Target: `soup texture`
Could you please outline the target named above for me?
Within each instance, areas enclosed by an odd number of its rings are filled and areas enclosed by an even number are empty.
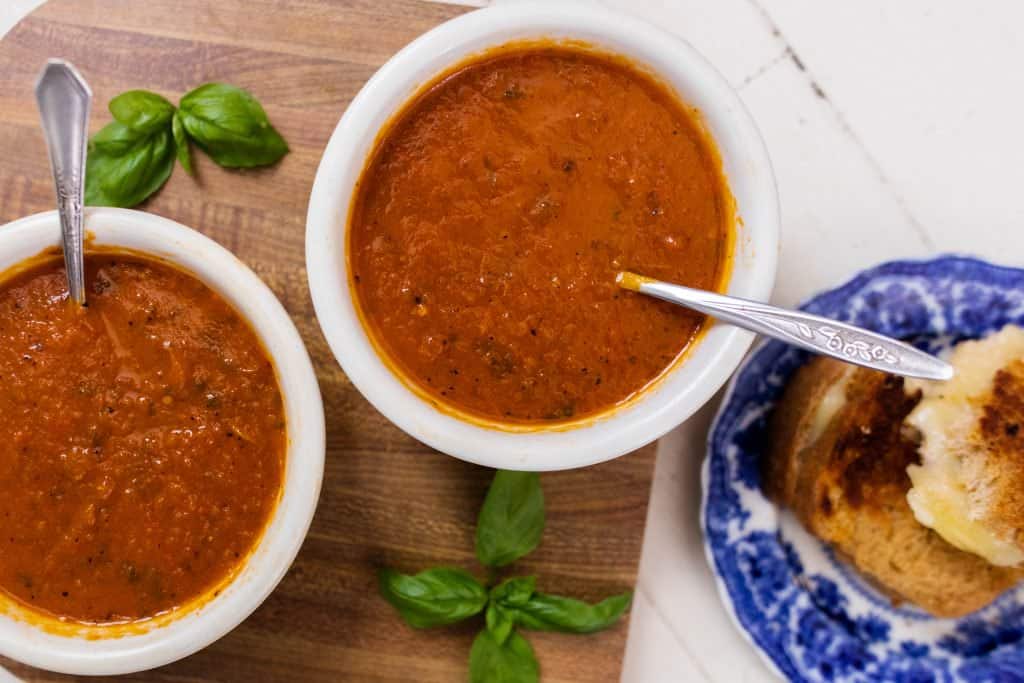
[[[166,613],[217,588],[233,575],[257,542],[278,500],[282,485],[286,440],[283,404],[274,369],[253,330],[223,299],[195,278],[157,261],[119,253],[91,253],[86,256],[87,307],[68,303],[62,261],[46,260],[0,284],[0,515],[0,590],[21,604],[65,620],[100,624],[131,621]]]
[[[411,385],[443,407],[498,423],[541,423],[577,420],[622,405],[670,368],[694,341],[705,320],[701,315],[618,288],[614,277],[621,269],[709,290],[721,286],[733,242],[731,200],[715,147],[695,111],[653,78],[621,59],[567,46],[502,49],[465,63],[425,89],[397,115],[378,141],[361,177],[349,219],[349,263],[352,286],[363,321],[380,352]]]

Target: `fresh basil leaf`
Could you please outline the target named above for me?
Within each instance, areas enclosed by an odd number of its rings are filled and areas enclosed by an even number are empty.
[[[512,632],[505,642],[500,644],[489,630],[482,630],[476,638],[470,652],[470,683],[539,683],[539,667],[531,645],[520,634]]]
[[[119,122],[114,121],[103,128],[89,140],[89,155],[98,152],[118,156],[126,153],[140,141],[148,137],[147,135],[134,130]]]
[[[271,164],[277,161],[288,152],[287,144],[277,131],[272,127],[264,110],[257,100],[245,90],[225,84],[209,83],[196,88],[182,98],[179,109],[183,126],[194,141],[217,163],[226,167],[250,167]]]
[[[149,135],[139,133],[116,120],[99,132],[91,141],[87,162],[84,200],[87,205],[100,206],[132,207],[140,203],[160,188],[166,181],[172,171],[174,156],[174,147],[170,130],[165,130]]]
[[[175,112],[172,121],[172,133],[175,145],[175,151],[178,160],[186,172],[191,175],[194,175],[188,138],[182,123],[179,113]]]
[[[507,579],[490,590],[490,601],[486,614],[486,620],[488,628],[500,644],[504,643],[515,626],[517,615],[514,607],[526,603],[535,592],[536,580],[532,575],[527,577],[515,577]]]
[[[633,593],[629,592],[624,594],[608,598],[593,605],[575,599],[539,594],[535,594],[526,602],[514,607],[516,623],[527,629],[573,633],[590,633],[606,629],[615,623],[630,605]]]
[[[524,604],[533,596],[536,588],[536,578],[532,576],[510,578],[491,589],[490,594],[491,600],[508,606],[516,606]]]
[[[479,514],[476,535],[476,551],[479,561],[486,566],[499,567],[507,565],[532,551],[540,542],[545,523],[544,499],[538,474],[534,472],[519,472],[499,470],[494,478]]]
[[[170,122],[175,110],[172,104],[165,98],[158,94],[143,90],[132,90],[120,94],[111,100],[108,107],[115,120],[140,133],[149,134],[157,132],[166,127]]]
[[[498,603],[493,601],[488,604],[486,615],[486,622],[487,628],[491,633],[499,644],[503,644],[512,632],[515,625],[515,615]]]
[[[405,575],[386,568],[379,573],[380,592],[400,613],[407,623],[416,628],[425,628],[455,623],[481,612],[487,604],[488,596],[485,588],[470,574],[460,569],[444,568],[433,568],[413,576]]]

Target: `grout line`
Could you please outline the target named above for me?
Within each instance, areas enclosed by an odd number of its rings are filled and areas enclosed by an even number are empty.
[[[778,54],[770,59],[744,78],[741,81],[736,87],[737,90],[741,90],[748,86],[785,59],[791,55],[791,49],[787,46]]]
[[[646,586],[645,582],[638,580],[637,588],[641,596],[653,611],[657,618],[669,632],[676,643],[684,653],[691,663],[700,673],[706,683],[713,680],[709,673],[703,666],[699,658],[695,656],[686,645],[685,640],[668,619],[661,609],[660,605],[653,599]]]
[[[803,73],[815,95],[828,106],[842,130],[856,145],[880,182],[887,190],[901,210],[909,224],[927,248],[934,251],[936,247],[934,240],[924,225],[918,220],[901,194],[885,172],[877,158],[872,154],[863,140],[856,132],[844,115],[828,95],[798,55],[792,45],[782,33],[780,28],[759,0],[748,0],[749,4],[759,13],[773,35],[785,45],[784,56],[788,56],[799,71]],[[754,80],[780,61],[777,59],[745,80],[741,88]]]

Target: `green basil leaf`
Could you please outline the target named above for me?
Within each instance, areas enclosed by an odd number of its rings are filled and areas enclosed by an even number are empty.
[[[288,146],[278,132],[272,127],[264,110],[257,100],[245,90],[225,84],[211,83],[201,86],[185,95],[180,103],[181,122],[191,138],[217,163],[226,167],[250,167],[271,164],[277,161],[288,152]]]
[[[174,147],[170,131],[166,129],[150,135],[143,135],[116,121],[99,132],[90,143],[87,161],[85,191],[85,204],[95,206],[131,207],[140,203],[160,188],[166,181],[172,171],[174,156]]]
[[[125,154],[140,141],[146,139],[148,135],[138,132],[119,122],[115,121],[104,127],[89,140],[89,155],[98,152],[117,156]]]
[[[490,594],[491,600],[508,606],[516,606],[524,604],[533,596],[536,588],[536,578],[532,576],[510,578],[491,589]]]
[[[531,645],[520,634],[513,632],[503,643],[499,643],[489,630],[482,630],[476,638],[470,652],[470,683],[539,683],[539,667]]]
[[[507,565],[532,551],[540,542],[545,523],[544,499],[538,474],[534,472],[519,472],[499,470],[494,478],[479,514],[476,535],[476,551],[479,561],[486,566],[499,567]]]
[[[486,589],[470,574],[460,569],[437,568],[424,571],[414,576],[401,574],[389,569],[382,570],[379,575],[380,593],[398,610],[407,623],[416,628],[425,628],[455,623],[481,612],[486,605],[488,599]]]
[[[143,90],[133,90],[122,93],[111,100],[109,104],[109,109],[115,120],[138,132],[146,134],[154,133],[166,127],[170,122],[175,110],[172,104],[165,98],[158,94]]]
[[[608,598],[594,605],[570,598],[535,594],[525,603],[514,607],[516,623],[527,629],[573,633],[590,633],[606,629],[615,623],[630,605],[633,593],[629,592],[624,594]]]
[[[491,633],[499,644],[504,644],[513,630],[515,625],[515,615],[499,604],[492,601],[487,607],[486,616],[486,622],[487,628]]]
[[[172,133],[175,145],[175,151],[178,160],[186,172],[191,175],[194,174],[189,146],[189,141],[182,123],[179,113],[175,112],[172,121]]]

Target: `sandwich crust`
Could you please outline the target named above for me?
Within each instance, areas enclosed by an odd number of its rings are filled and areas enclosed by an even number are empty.
[[[978,429],[974,437],[978,446],[977,451],[983,454],[988,496],[983,507],[982,518],[999,536],[1011,541],[1024,552],[1024,360],[1018,360],[997,372],[993,382],[993,389],[982,406]]]
[[[1024,576],[1020,570],[993,566],[976,555],[958,549],[918,522],[905,497],[911,485],[906,468],[918,461],[918,445],[911,430],[904,427],[904,419],[920,400],[919,392],[907,393],[900,378],[818,357],[799,370],[786,389],[771,422],[771,444],[762,466],[763,487],[772,499],[791,510],[809,531],[833,546],[835,550],[896,601],[911,601],[937,616],[956,617],[973,611],[987,604]],[[1000,428],[1008,439],[1004,416],[993,416],[992,430]]]

